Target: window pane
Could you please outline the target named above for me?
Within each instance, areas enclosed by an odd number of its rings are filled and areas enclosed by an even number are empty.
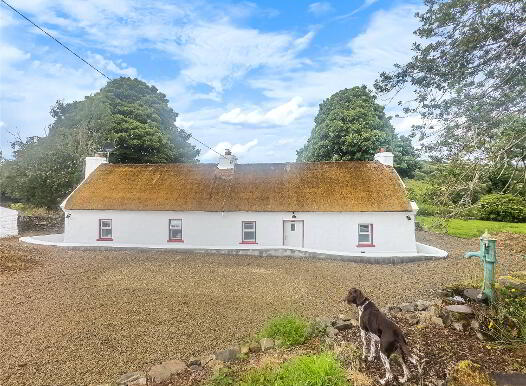
[[[361,243],[370,243],[370,235],[368,234],[359,234],[358,237],[358,242]]]
[[[244,231],[243,234],[243,241],[255,241],[255,231]]]
[[[170,239],[174,240],[178,240],[182,239],[182,230],[178,229],[171,229],[170,232]]]
[[[182,227],[182,220],[180,219],[174,219],[170,220],[170,228],[173,229],[181,229]]]
[[[101,228],[111,228],[111,220],[101,220]]]
[[[111,229],[101,229],[101,238],[111,238],[112,236],[112,234]]]
[[[369,233],[369,224],[360,224],[359,227],[359,233]]]
[[[291,231],[295,231],[295,223],[291,223]]]
[[[253,222],[245,222],[243,223],[244,225],[244,230],[253,230],[255,225],[255,223]]]

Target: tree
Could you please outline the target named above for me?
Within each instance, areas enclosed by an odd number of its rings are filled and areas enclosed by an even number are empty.
[[[16,141],[15,145],[15,160],[5,161],[2,166],[3,188],[9,197],[14,197],[23,202],[42,207],[52,208],[57,206],[71,191],[73,186],[82,178],[82,162],[78,157],[62,147],[56,146],[46,138],[31,137],[25,142]]]
[[[1,166],[2,182],[2,191],[14,198],[33,205],[52,207],[61,202],[82,179],[84,158],[100,150],[104,143],[110,142],[116,144],[110,160],[114,163],[148,163],[197,162],[198,150],[188,142],[190,135],[177,127],[174,123],[178,115],[169,107],[167,97],[155,88],[137,79],[121,78],[111,81],[98,92],[82,100],[65,104],[60,100],[51,108],[50,113],[55,121],[50,125],[48,137],[30,137],[25,141],[18,139],[12,143],[14,159],[3,162]]]
[[[477,167],[470,168],[471,186],[477,186],[482,179],[493,170],[520,164],[524,173],[525,158],[524,151],[515,151],[526,146],[526,134],[523,122],[521,130],[509,130],[525,118],[526,107],[526,4],[525,0],[425,0],[426,11],[417,14],[421,23],[415,33],[423,42],[413,45],[415,54],[410,62],[404,65],[396,65],[394,72],[381,74],[374,87],[381,93],[397,92],[408,86],[417,94],[413,102],[401,101],[406,112],[420,113],[424,123],[413,128],[425,141],[427,151],[438,159],[450,162],[468,161]],[[463,200],[468,205],[471,200]]]
[[[49,130],[50,137],[60,137],[70,143],[71,148],[84,157],[98,151],[103,143],[112,142],[116,145],[111,161],[117,163],[157,163],[180,162],[195,162],[200,151],[188,142],[190,135],[177,127],[175,123],[178,115],[169,105],[165,95],[159,92],[157,88],[137,79],[119,78],[109,82],[98,92],[82,101],[65,104],[59,101],[51,110],[51,114],[55,119]]]
[[[395,166],[404,177],[411,177],[418,166],[417,155],[408,137],[397,137],[394,129],[384,111],[384,107],[376,103],[376,98],[365,86],[344,89],[334,94],[320,104],[318,113],[314,121],[315,125],[307,142],[297,153],[297,160],[305,162],[318,161],[333,161],[372,160],[380,147],[395,152]]]

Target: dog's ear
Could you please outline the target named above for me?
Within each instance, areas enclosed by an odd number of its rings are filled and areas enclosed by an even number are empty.
[[[364,302],[365,298],[364,294],[358,289],[353,289],[355,290],[354,295],[355,293],[355,304],[360,304]]]

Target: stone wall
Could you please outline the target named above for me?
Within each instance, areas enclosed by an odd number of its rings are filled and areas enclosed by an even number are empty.
[[[44,216],[37,216],[19,215],[18,220],[18,230],[20,235],[31,233],[64,233],[64,215],[61,211],[50,215]]]

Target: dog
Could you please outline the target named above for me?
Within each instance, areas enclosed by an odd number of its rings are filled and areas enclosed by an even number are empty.
[[[359,313],[359,325],[361,332],[361,337],[363,344],[363,353],[362,358],[371,361],[376,357],[377,344],[380,346],[380,357],[386,370],[386,374],[384,378],[379,381],[382,385],[392,380],[393,376],[390,367],[389,357],[396,352],[400,352],[400,359],[404,373],[403,377],[398,378],[401,383],[405,383],[410,375],[409,370],[406,364],[407,359],[413,364],[417,364],[417,358],[410,354],[406,340],[400,328],[392,321],[385,316],[359,289],[351,288],[348,293],[345,300],[349,305],[353,304],[357,306]],[[367,337],[370,337],[370,351],[367,358]]]

